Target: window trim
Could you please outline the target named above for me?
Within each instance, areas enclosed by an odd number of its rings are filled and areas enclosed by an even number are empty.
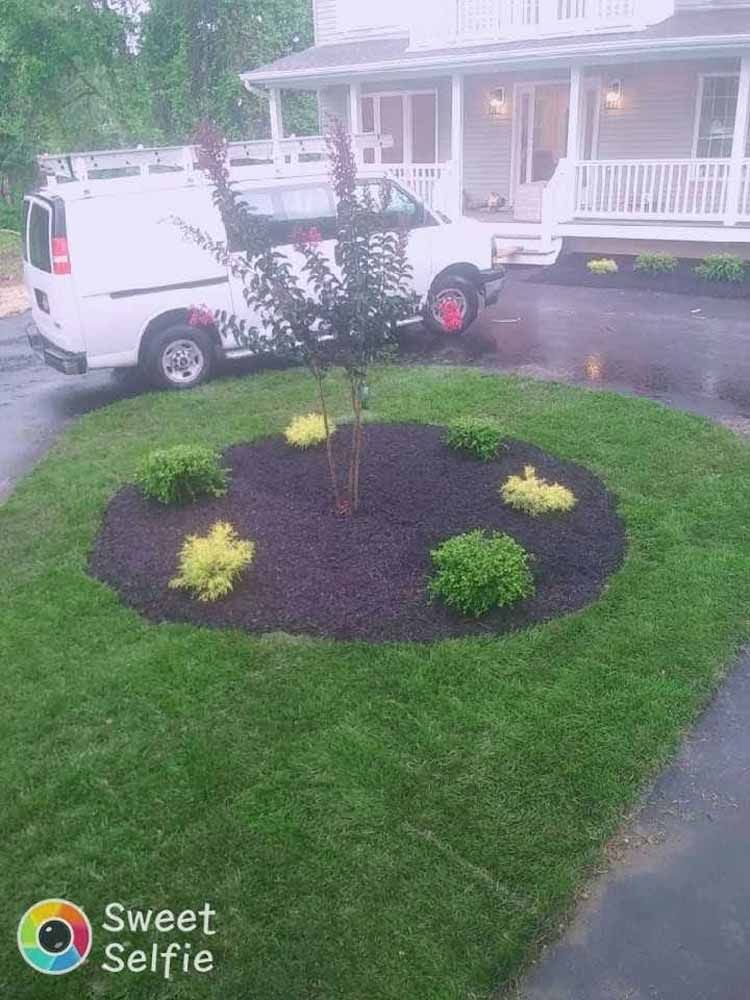
[[[703,101],[705,89],[705,81],[710,78],[729,78],[736,79],[739,86],[740,72],[715,71],[717,72],[699,73],[698,78],[698,85],[695,112],[692,151],[692,159],[700,161],[720,159],[725,160],[731,159],[731,153],[726,157],[702,157],[698,155],[698,147],[700,139],[700,126],[703,108]],[[737,110],[735,109],[735,121]]]

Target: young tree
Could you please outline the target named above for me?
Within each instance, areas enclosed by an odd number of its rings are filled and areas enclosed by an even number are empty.
[[[326,429],[326,447],[334,501],[340,513],[356,513],[360,503],[360,475],[364,442],[362,414],[363,395],[370,365],[390,352],[396,324],[417,312],[417,300],[411,289],[411,272],[407,257],[408,231],[388,228],[386,212],[393,192],[387,179],[373,185],[359,185],[350,137],[344,125],[335,120],[327,133],[331,177],[337,204],[334,261],[322,251],[322,234],[315,228],[296,233],[296,249],[303,257],[302,275],[294,272],[289,257],[275,246],[270,225],[250,211],[228,176],[225,140],[214,126],[203,126],[199,135],[202,163],[214,186],[213,198],[225,224],[227,244],[219,243],[197,229],[182,225],[192,238],[232,270],[241,281],[248,310],[257,318],[257,326],[222,312],[214,318],[224,334],[231,333],[240,345],[302,361],[313,375]],[[340,367],[345,373],[353,416],[351,441],[345,486],[340,483],[330,436],[324,380],[331,367]]]

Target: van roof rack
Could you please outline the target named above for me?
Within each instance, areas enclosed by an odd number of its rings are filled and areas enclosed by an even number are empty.
[[[93,194],[92,183],[96,182],[98,191],[100,183],[120,181],[125,178],[136,178],[144,186],[164,186],[164,181],[191,184],[202,181],[203,175],[199,167],[199,148],[193,145],[107,150],[38,156],[37,162],[47,184],[78,184],[86,186]],[[326,168],[328,157],[326,141],[322,136],[284,138],[277,142],[270,140],[251,140],[228,143],[228,158],[231,178],[236,180],[253,179],[264,180],[282,177],[318,174]],[[368,134],[354,136],[354,147],[363,162],[366,149],[389,148],[393,145],[393,137]]]

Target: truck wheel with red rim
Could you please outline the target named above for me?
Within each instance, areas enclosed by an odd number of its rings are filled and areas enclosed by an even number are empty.
[[[425,316],[425,324],[432,332],[444,335],[462,335],[477,318],[480,306],[479,293],[475,285],[461,275],[448,273],[438,280],[431,289]]]

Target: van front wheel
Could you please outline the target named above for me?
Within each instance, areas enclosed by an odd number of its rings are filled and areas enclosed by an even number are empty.
[[[213,366],[213,344],[208,334],[187,324],[176,324],[155,335],[145,353],[145,372],[150,381],[158,387],[174,389],[185,389],[192,388],[208,380]]]
[[[472,282],[460,275],[448,273],[434,284],[430,292],[424,319],[427,327],[432,333],[462,335],[477,318],[480,306],[479,292]]]

